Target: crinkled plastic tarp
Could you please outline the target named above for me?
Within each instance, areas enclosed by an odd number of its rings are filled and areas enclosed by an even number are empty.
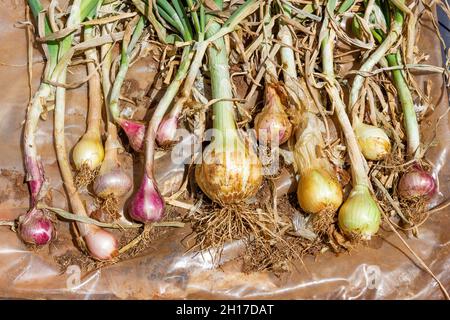
[[[243,274],[238,263],[226,262],[222,269],[214,269],[210,263],[200,255],[187,254],[180,240],[191,231],[187,228],[177,229],[156,242],[140,256],[82,275],[78,283],[76,266],[72,266],[65,272],[61,272],[53,257],[73,248],[73,239],[66,222],[59,222],[58,240],[50,246],[35,252],[28,250],[8,227],[0,227],[0,297],[7,298],[133,299],[208,298],[260,298],[311,299],[323,298],[340,299],[439,299],[444,298],[436,283],[425,271],[421,270],[400,241],[391,233],[373,240],[368,247],[362,247],[348,254],[337,255],[326,253],[315,258],[304,257],[304,265],[298,263],[294,272],[277,277],[269,272]],[[0,178],[0,220],[12,220],[26,211],[29,203],[27,189],[23,181],[23,169],[21,141],[22,126],[28,101],[27,52],[25,30],[17,27],[17,22],[26,20],[23,0],[1,0],[0,5],[0,33],[1,37],[0,62],[0,102],[2,114],[0,121],[0,167],[2,171]],[[446,287],[450,289],[450,212],[448,208],[435,214],[420,228],[420,237],[407,239],[408,243],[424,260]],[[441,76],[427,74],[418,78],[432,80],[432,101],[439,107],[424,125],[425,142],[436,133],[438,144],[429,151],[428,157],[435,165],[435,174],[439,175],[441,193],[435,202],[440,203],[450,195],[448,153],[450,145],[449,120],[447,116],[437,124],[437,120],[448,107],[447,93]],[[52,111],[47,121],[40,121],[37,137],[38,146],[52,189],[53,205],[68,209],[55,156],[52,135]],[[66,139],[67,146],[71,148],[85,129],[86,85],[67,92]],[[130,71],[128,84],[133,88],[124,94],[134,97],[145,92],[155,73],[150,57],[137,62]],[[419,44],[420,49],[430,55],[429,64],[442,65],[439,42],[428,22],[422,25]],[[41,52],[35,49],[32,84],[35,91],[38,86],[43,65]],[[81,72],[74,72],[70,80],[80,79],[85,69],[80,68]],[[225,249],[225,260],[231,251]]]

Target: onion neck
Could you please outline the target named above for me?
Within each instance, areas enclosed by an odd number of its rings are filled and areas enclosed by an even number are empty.
[[[407,143],[407,154],[409,158],[417,159],[420,155],[420,132],[414,105],[413,98],[402,70],[392,70],[393,79],[402,108],[404,119],[404,123],[406,131]],[[394,67],[402,65],[399,54],[390,54],[386,56],[389,66]]]
[[[338,90],[334,72],[333,49],[333,45],[335,37],[335,31],[327,25],[329,24],[328,16],[325,16],[322,27],[320,32],[322,40],[321,45],[321,51],[323,72],[327,79],[328,83],[326,88],[330,97],[330,99],[334,106],[336,115],[345,138],[351,165],[353,181],[353,185],[370,185],[366,172],[363,158],[357,142],[356,137],[347,114],[345,104],[342,99]],[[336,0],[332,0],[328,2],[328,12],[329,10],[332,14],[336,5]]]

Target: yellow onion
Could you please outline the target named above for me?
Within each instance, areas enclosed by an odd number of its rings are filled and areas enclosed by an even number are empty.
[[[391,144],[389,139],[385,132],[382,129],[372,125],[368,125],[361,122],[358,122],[355,128],[355,134],[362,153],[366,159],[375,161],[383,159],[390,153],[391,149]]]
[[[321,168],[313,168],[302,174],[298,183],[297,196],[301,208],[308,213],[314,214],[329,210],[335,212],[341,204],[343,199],[342,189],[337,179],[325,170]]]
[[[261,112],[255,117],[254,126],[256,131],[256,135],[260,143],[269,143],[277,141],[281,144],[285,143],[290,138],[292,131],[292,126],[286,113],[285,108],[282,103],[279,95],[274,85],[268,84],[267,83],[265,91],[265,105]]]
[[[238,148],[234,150],[229,149],[217,148],[214,142],[209,145],[204,152],[203,163],[196,165],[195,176],[196,180],[199,186],[206,195],[212,200],[222,204],[237,203],[246,199],[256,194],[262,182],[262,165],[256,154],[250,148],[239,141],[237,141]]]
[[[100,166],[103,160],[104,156],[104,150],[100,136],[96,134],[89,132],[86,132],[75,146],[73,150],[73,155],[72,155],[74,163],[77,169],[81,169],[83,165],[87,165],[89,169],[93,170]]]
[[[360,235],[364,239],[370,239],[379,229],[381,218],[381,214],[376,203],[372,197],[368,188],[366,185],[356,185],[349,194],[349,196],[340,209],[338,219],[340,229],[345,233],[351,235]]]
[[[302,113],[299,124],[295,132],[296,142],[293,151],[296,169],[300,176],[297,191],[297,199],[302,209],[306,212],[313,214],[321,213],[323,211],[336,212],[341,204],[343,199],[342,189],[332,166],[323,151],[325,145],[322,135],[324,128],[323,122],[313,112],[307,112]]]

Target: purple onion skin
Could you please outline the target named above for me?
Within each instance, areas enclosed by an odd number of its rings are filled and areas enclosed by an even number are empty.
[[[34,207],[38,199],[37,198],[40,191],[44,182],[44,178],[42,165],[39,161],[34,158],[27,156],[25,160],[26,171],[28,176],[27,180],[29,187],[31,195],[31,207]]]
[[[18,228],[20,237],[25,243],[41,246],[48,244],[54,237],[55,232],[54,229],[53,222],[47,217],[43,211],[34,208],[27,213],[19,218]]]
[[[156,140],[159,146],[163,147],[165,146],[169,146],[175,142],[176,132],[176,131],[178,127],[178,121],[177,117],[172,117],[168,118],[164,117],[164,118],[161,122],[157,131],[156,138]]]
[[[140,152],[143,150],[145,133],[146,131],[145,125],[141,123],[130,120],[124,119],[120,119],[119,124],[126,134],[128,138],[129,142],[134,151]]]
[[[165,210],[165,206],[164,201],[162,197],[157,188],[155,181],[146,174],[144,174],[141,184],[138,190],[131,201],[129,213],[132,219],[139,221],[143,223],[156,222],[161,220],[164,216]]]
[[[409,171],[402,175],[399,182],[398,187],[400,197],[407,200],[410,200],[424,197],[425,198],[430,198],[436,193],[437,189],[437,185],[435,179],[428,172],[424,170],[418,165],[414,165]]]

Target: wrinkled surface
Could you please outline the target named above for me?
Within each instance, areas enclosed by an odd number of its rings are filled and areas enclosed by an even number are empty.
[[[62,273],[52,257],[74,248],[73,239],[67,222],[58,222],[58,240],[48,247],[35,251],[29,250],[8,227],[0,226],[0,298],[46,298],[107,299],[204,298],[277,298],[312,299],[316,298],[365,299],[442,299],[443,295],[432,278],[418,267],[394,234],[384,232],[366,247],[360,247],[349,254],[336,255],[327,253],[315,258],[305,257],[294,272],[277,277],[269,273],[242,274],[239,265],[231,260],[235,244],[231,244],[224,251],[225,264],[222,269],[213,269],[207,256],[187,254],[180,241],[191,231],[187,228],[175,230],[156,242],[138,257],[78,277],[78,266],[70,266]],[[1,151],[0,164],[0,220],[11,220],[26,212],[29,204],[28,192],[23,180],[23,164],[21,150],[21,132],[28,99],[26,30],[14,27],[15,22],[25,20],[23,2],[14,0],[1,0],[0,25],[2,44],[0,51],[0,104],[2,111],[0,122]],[[448,208],[435,214],[420,228],[419,238],[408,238],[408,243],[424,260],[446,287],[450,289],[450,212]],[[446,94],[441,77],[426,75],[426,79],[432,79],[433,102],[440,105],[425,124],[425,139],[430,139],[436,133],[438,143],[427,156],[435,165],[435,173],[439,175],[440,193],[435,202],[441,202],[450,195],[448,150],[450,143],[449,120],[447,116],[436,125],[436,121],[448,105]],[[52,111],[46,122],[40,121],[37,142],[47,177],[51,184],[52,205],[68,209],[54,153],[52,134]],[[86,85],[67,92],[66,143],[70,149],[84,131],[87,100]],[[138,62],[131,68],[124,95],[130,98],[141,98],[154,75],[155,70],[149,57]],[[431,55],[429,63],[442,65],[439,42],[430,29],[422,27],[421,49]],[[43,64],[40,52],[35,49],[32,84],[34,91],[38,85]],[[69,81],[80,79],[84,73],[84,68],[74,69]],[[131,159],[125,156],[129,169]]]

